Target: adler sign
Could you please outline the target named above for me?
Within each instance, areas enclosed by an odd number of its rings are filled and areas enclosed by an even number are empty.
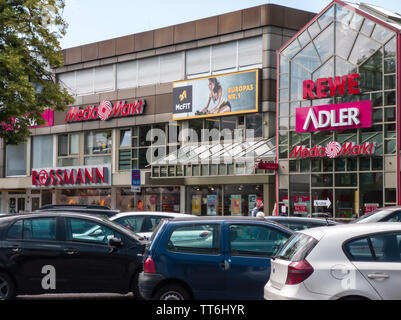
[[[309,132],[327,130],[333,130],[346,129],[370,127],[372,126],[372,114],[371,101],[359,101],[357,102],[353,102],[336,104],[310,107],[298,108],[296,110],[296,132]]]

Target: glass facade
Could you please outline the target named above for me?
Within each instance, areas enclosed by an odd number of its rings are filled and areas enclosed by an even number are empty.
[[[278,161],[288,170],[279,174],[278,182],[279,200],[279,212],[284,215],[307,216],[319,216],[326,214],[335,219],[350,219],[369,212],[376,206],[394,205],[396,201],[395,187],[397,179],[391,178],[397,174],[392,164],[397,162],[396,120],[397,90],[396,33],[372,20],[338,4],[334,4],[305,28],[279,53],[278,106],[277,134],[278,138]],[[370,100],[372,105],[372,126],[365,128],[306,132],[300,133],[296,132],[296,112],[297,108],[361,101]],[[309,148],[316,146],[326,146],[331,140],[343,144],[349,142],[359,145],[369,142],[376,144],[373,155],[346,157],[342,155],[334,159],[326,157],[315,157],[296,159],[290,157],[292,151],[298,146]],[[324,97],[313,99],[304,95],[304,80],[316,80],[320,78],[334,78],[359,73],[359,94],[350,94],[346,89],[342,95],[339,90],[333,94],[326,88]]]

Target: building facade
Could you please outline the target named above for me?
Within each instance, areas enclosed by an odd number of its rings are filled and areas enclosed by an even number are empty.
[[[1,212],[17,212],[34,210],[45,204],[100,204],[125,211],[136,210],[151,210],[189,213],[199,215],[248,215],[258,197],[265,202],[265,210],[271,212],[275,201],[276,170],[265,164],[275,162],[276,108],[276,51],[313,17],[313,13],[268,4],[222,15],[64,50],[64,66],[55,70],[57,81],[75,97],[75,102],[64,111],[47,114],[47,124],[40,127],[32,127],[30,139],[23,145],[2,145],[3,157],[0,166]],[[132,169],[141,169],[141,191],[136,193],[131,191]],[[184,102],[191,98],[191,108]]]
[[[400,152],[399,73],[401,16],[378,7],[364,4],[348,4],[335,0],[307,24],[278,52],[277,159],[280,169],[277,179],[277,196],[280,212],[284,214],[317,216],[327,214],[335,219],[348,220],[369,212],[379,207],[400,204]]]

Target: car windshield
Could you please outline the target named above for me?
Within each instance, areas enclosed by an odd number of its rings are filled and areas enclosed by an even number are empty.
[[[275,257],[281,259],[294,262],[295,261],[300,261],[306,258],[310,251],[314,248],[318,241],[314,239],[314,238],[302,233],[294,233],[281,248]]]
[[[129,234],[138,240],[144,240],[144,237],[143,237],[139,235],[135,232],[122,226],[116,222],[110,219],[110,217],[107,217],[103,219],[106,220],[113,225],[117,229]]]
[[[393,211],[391,210],[386,209],[388,210],[378,209],[380,210],[376,210],[368,214],[362,216],[352,222],[353,223],[368,223],[377,222],[381,220]]]

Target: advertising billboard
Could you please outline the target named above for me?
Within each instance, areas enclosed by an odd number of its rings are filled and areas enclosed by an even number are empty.
[[[173,84],[173,120],[179,120],[195,118],[201,118],[246,113],[257,112],[259,99],[258,91],[259,79],[259,69],[255,69],[245,71],[220,75],[215,75],[199,78],[175,82]]]

